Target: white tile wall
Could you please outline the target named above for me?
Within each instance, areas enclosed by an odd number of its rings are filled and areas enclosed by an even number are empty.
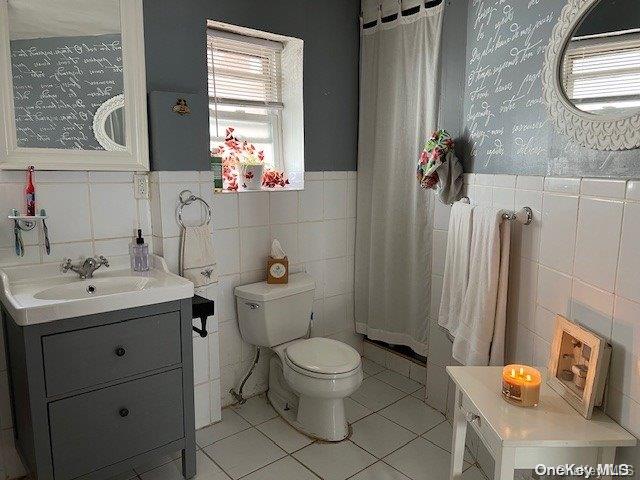
[[[598,332],[613,344],[613,350],[606,412],[640,438],[640,250],[637,245],[640,234],[640,182],[636,180],[579,179],[472,174],[465,176],[467,192],[473,203],[491,203],[501,206],[509,203],[511,195],[510,191],[515,184],[515,207],[527,205],[534,209],[534,223],[528,226],[513,224],[507,334],[507,360],[544,366],[547,362],[557,314],[563,314]],[[450,360],[450,343],[440,332],[436,323],[432,320],[427,374],[427,401],[442,412],[452,399],[443,368]],[[445,235],[449,208],[437,204],[434,221],[434,255],[443,255],[446,247],[440,239]],[[440,293],[436,279],[441,278],[441,265],[434,256],[432,297],[436,303]],[[622,449],[619,455],[637,462],[640,457],[640,449]],[[437,313],[437,303],[430,316]]]
[[[130,241],[137,228],[142,228],[148,240],[152,240],[149,224],[150,212],[149,199],[135,200],[132,174],[128,172],[92,172],[90,176],[85,172],[62,172],[44,171],[36,173],[36,189],[37,208],[45,208],[48,216],[47,223],[51,245],[51,255],[47,256],[43,249],[39,248],[43,240],[40,228],[22,235],[28,252],[22,259],[15,256],[12,223],[7,219],[2,220],[3,227],[0,231],[0,265],[5,266],[32,263],[61,262],[65,256],[77,259],[81,255],[105,254],[110,255],[127,254]],[[22,209],[23,174],[0,176],[0,212],[8,212],[13,208]]]
[[[208,381],[212,388],[195,388],[199,420],[207,419],[206,405],[211,404],[209,413],[213,421],[214,398],[224,406],[234,402],[229,390],[237,385],[252,363],[255,349],[243,342],[238,328],[233,287],[265,279],[264,267],[272,239],[278,238],[287,252],[292,272],[305,270],[316,279],[316,289],[312,335],[332,337],[349,343],[361,350],[361,338],[354,333],[353,312],[353,247],[355,236],[355,172],[313,172],[305,175],[305,191],[223,193],[213,194],[207,173],[180,172],[170,175],[155,171],[151,175],[152,216],[157,251],[163,255],[172,269],[178,269],[179,232],[175,219],[176,198],[182,189],[187,188],[211,201],[213,208],[212,232],[220,276],[216,294],[217,298],[216,318],[219,323],[219,333],[207,345],[199,343],[199,360],[206,357],[205,349],[208,345],[209,371],[206,379],[204,365],[195,365],[203,385]],[[258,368],[244,388],[244,395],[251,395],[267,390],[269,355],[262,355]],[[192,211],[190,221],[197,221],[202,212]],[[217,355],[218,361],[215,366],[210,358]]]

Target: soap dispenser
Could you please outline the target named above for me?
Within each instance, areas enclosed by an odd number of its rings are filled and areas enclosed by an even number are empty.
[[[142,229],[137,229],[137,237],[134,243],[131,244],[130,252],[131,260],[131,270],[138,272],[149,271],[149,259],[148,244],[145,243],[142,234]]]

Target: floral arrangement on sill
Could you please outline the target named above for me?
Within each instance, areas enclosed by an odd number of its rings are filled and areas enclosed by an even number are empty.
[[[267,168],[264,163],[265,158],[263,150],[259,150],[251,143],[241,139],[235,132],[235,128],[229,126],[226,130],[224,143],[210,151],[212,156],[222,156],[222,164],[223,190],[230,191],[238,191],[241,187],[245,190],[259,190],[264,187],[271,189],[290,185],[285,173],[276,170]]]

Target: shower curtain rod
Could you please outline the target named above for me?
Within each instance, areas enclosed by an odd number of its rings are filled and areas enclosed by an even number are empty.
[[[533,212],[531,208],[526,206],[519,210],[520,211],[504,210],[502,212],[502,219],[510,221],[517,221],[525,225],[530,225],[533,220]],[[465,203],[470,203],[469,197],[464,196],[459,200]]]

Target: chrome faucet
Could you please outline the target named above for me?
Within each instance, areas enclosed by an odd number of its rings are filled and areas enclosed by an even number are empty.
[[[73,264],[70,258],[65,259],[61,266],[62,273],[66,273],[70,270],[78,274],[81,279],[92,278],[94,272],[102,266],[109,267],[109,261],[103,256],[101,255],[97,257],[91,257],[79,262],[78,264]]]

